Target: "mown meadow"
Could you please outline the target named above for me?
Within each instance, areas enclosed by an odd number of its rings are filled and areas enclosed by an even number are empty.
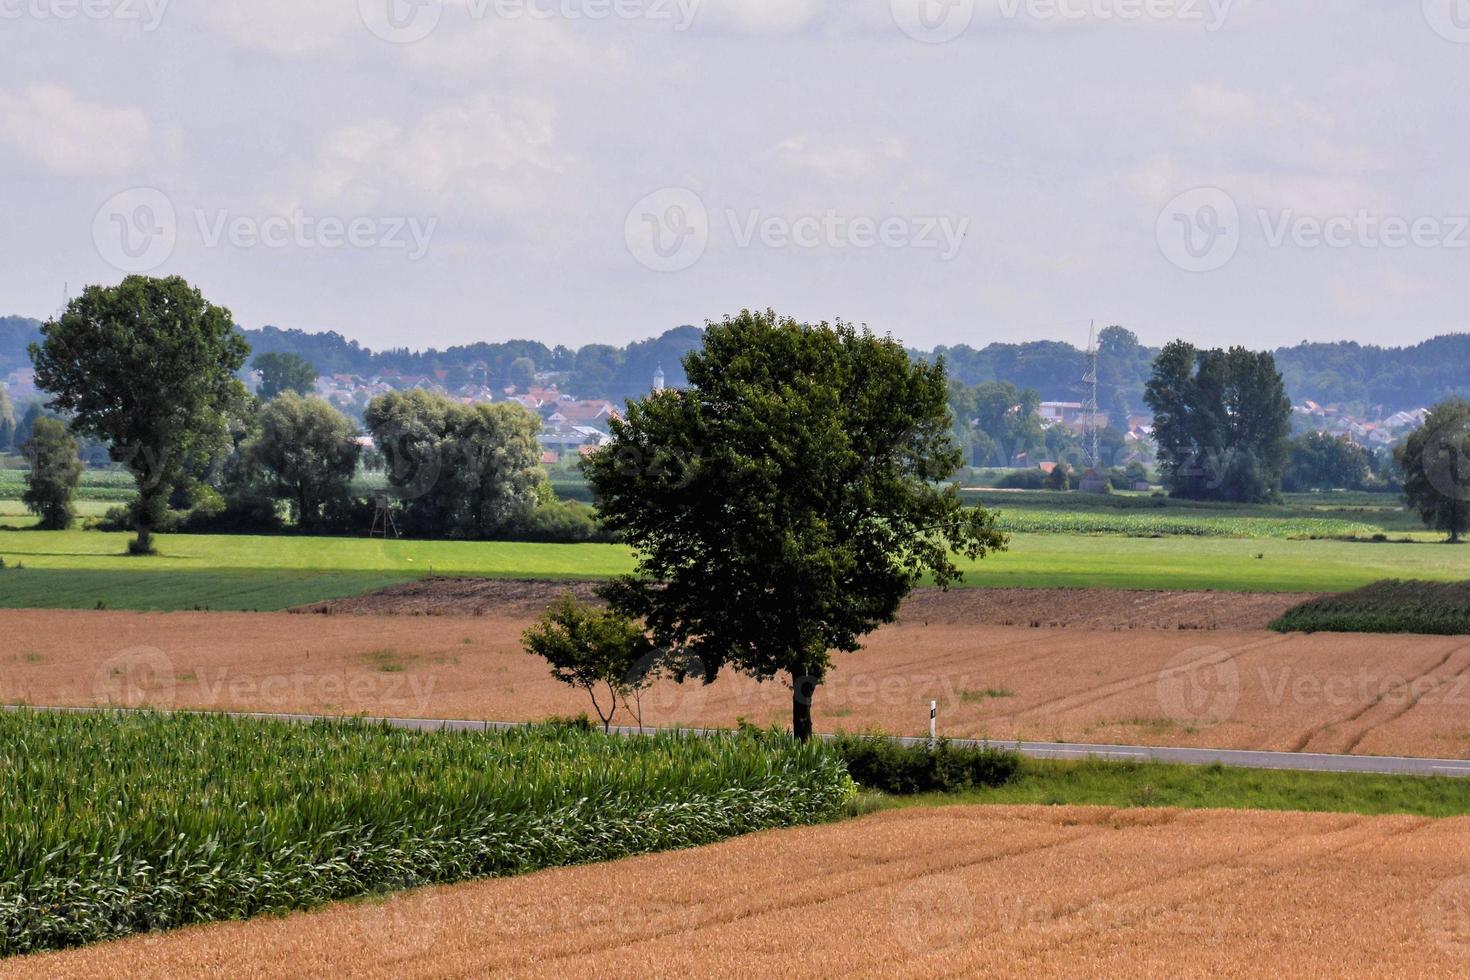
[[[633,571],[633,553],[620,545],[421,541],[296,536],[160,535],[157,540],[160,554],[143,558],[126,555],[128,534],[90,531],[45,532],[0,530],[0,608],[98,608],[148,610],[279,610],[431,576],[472,576],[545,580],[604,579]],[[1014,533],[1009,551],[966,564],[964,586],[1203,590],[1250,592],[1342,592],[1385,579],[1470,580],[1470,549],[1431,542],[1383,542],[1267,537],[1090,535],[1050,533]]]
[[[498,733],[413,733],[353,722],[295,724],[205,715],[18,713],[0,713],[0,956],[68,947],[129,934],[294,909],[396,889],[524,872],[712,842],[756,830],[829,820],[849,811],[856,791],[837,752],[822,744],[752,736],[607,738],[576,726],[545,726]]]

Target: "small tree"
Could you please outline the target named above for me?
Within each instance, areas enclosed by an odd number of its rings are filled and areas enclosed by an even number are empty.
[[[289,389],[264,406],[259,414],[260,431],[241,447],[247,465],[259,468],[269,481],[271,493],[288,501],[295,521],[306,528],[320,525],[345,512],[351,499],[350,486],[361,453],[353,423],[321,398],[305,398]]]
[[[52,395],[51,406],[72,413],[74,430],[108,444],[112,458],[128,467],[139,489],[131,511],[138,538],[129,547],[134,554],[152,553],[152,533],[166,518],[170,494],[185,481],[190,461],[206,458],[229,443],[228,416],[247,395],[235,375],[248,355],[248,345],[236,330],[229,310],[211,304],[182,278],[127,277],[116,287],[88,286],[59,317],[42,325],[42,342],[29,345],[38,387]]]
[[[1058,461],[1047,475],[1043,485],[1049,490],[1065,492],[1070,490],[1072,484],[1070,467],[1064,462]]]
[[[629,619],[610,610],[582,603],[568,593],[555,602],[522,637],[526,650],[546,660],[555,679],[587,693],[607,734],[620,702],[635,698],[650,683],[655,673],[650,667],[657,662],[656,652],[645,631]],[[641,708],[638,713],[640,729],[642,725]]]
[[[1427,526],[1448,533],[1451,543],[1458,543],[1470,529],[1470,403],[1460,399],[1452,399],[1438,405],[1428,413],[1424,425],[1395,450],[1395,457],[1404,473],[1404,495],[1409,505],[1418,511]]]
[[[28,509],[40,518],[40,527],[49,530],[63,530],[70,526],[75,516],[73,500],[84,467],[78,456],[78,443],[60,420],[42,417],[35,422],[30,438],[21,449],[30,466],[22,499]]]
[[[271,352],[258,355],[251,365],[262,374],[259,396],[264,400],[270,400],[288,391],[303,395],[311,395],[319,374],[311,363],[294,353]]]

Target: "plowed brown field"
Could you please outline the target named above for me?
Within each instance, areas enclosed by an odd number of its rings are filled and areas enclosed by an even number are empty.
[[[892,977],[1397,977],[1462,976],[1470,971],[1470,820],[1243,812],[1120,811],[1077,808],[949,808],[885,813],[842,824],[761,834],[702,849],[403,894],[381,903],[340,905],[294,917],[210,926],[7,963],[0,972],[19,980],[79,977]]]
[[[930,699],[939,700],[941,733],[957,737],[1321,751],[1470,758],[1470,638],[1336,635],[1290,636],[1248,631],[1129,631],[978,626],[910,621],[878,631],[862,654],[838,657],[838,667],[815,697],[818,728],[926,734]],[[109,704],[240,710],[358,713],[519,721],[588,710],[580,695],[551,681],[543,663],[520,651],[519,635],[530,616],[308,616],[277,614],[0,611],[0,702],[57,705]],[[661,684],[644,697],[644,721],[651,725],[731,726],[741,717],[761,725],[789,722],[789,690],[779,682],[760,685],[730,674],[710,686]]]

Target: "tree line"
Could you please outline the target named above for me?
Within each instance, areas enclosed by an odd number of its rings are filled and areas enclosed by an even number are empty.
[[[119,519],[137,532],[130,550],[151,553],[158,530],[278,530],[287,523],[313,531],[365,531],[379,506],[391,507],[409,533],[448,538],[526,537],[572,541],[604,538],[588,505],[555,500],[541,466],[540,417],[512,402],[467,406],[424,391],[386,394],[369,405],[367,429],[380,449],[367,461],[385,473],[386,491],[364,494],[353,483],[364,455],[356,424],[324,400],[299,393],[303,380],[286,360],[269,400],[249,395],[237,376],[251,351],[229,315],[182,279],[130,276],[114,287],[90,286],[56,319],[45,324],[31,351],[38,383],[67,424],[42,419],[26,446],[32,465],[28,480],[45,526],[66,526],[81,467],[60,464],[77,456],[76,434],[108,445],[111,459],[132,473],[137,492]]]

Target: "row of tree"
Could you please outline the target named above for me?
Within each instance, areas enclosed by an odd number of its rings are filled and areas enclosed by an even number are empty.
[[[312,381],[292,354],[259,358],[267,401],[250,396],[237,376],[249,353],[227,310],[209,303],[183,280],[131,276],[115,287],[91,286],[43,329],[43,338],[31,349],[39,384],[76,433],[106,443],[112,459],[132,473],[138,490],[126,517],[137,533],[133,551],[149,553],[154,532],[181,525],[187,529],[272,530],[288,521],[311,530],[367,530],[379,505],[393,508],[404,531],[425,536],[458,538],[531,537],[578,541],[602,537],[588,505],[556,502],[541,466],[540,417],[514,403],[464,405],[421,390],[382,396],[368,406],[367,425],[379,449],[368,461],[386,469],[387,491],[380,501],[355,490],[354,479],[365,459],[356,424],[322,399],[301,394]],[[62,458],[76,462],[77,443],[65,426],[36,423],[38,437],[27,442],[33,481],[49,502],[43,514],[47,526],[66,526],[77,480]]]

